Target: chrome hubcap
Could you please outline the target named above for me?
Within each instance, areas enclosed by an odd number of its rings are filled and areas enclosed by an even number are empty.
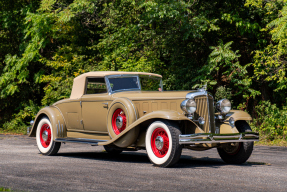
[[[46,141],[47,141],[48,137],[48,132],[47,131],[43,131],[42,136],[43,140]]]
[[[123,124],[123,118],[120,116],[119,115],[116,119],[116,125],[119,129],[122,128]]]
[[[155,144],[157,149],[160,150],[163,148],[164,142],[163,138],[161,136],[157,136],[155,140]]]

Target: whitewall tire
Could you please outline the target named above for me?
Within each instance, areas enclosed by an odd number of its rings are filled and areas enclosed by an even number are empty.
[[[53,155],[57,153],[58,152],[61,145],[61,143],[59,142],[55,142],[53,136],[53,131],[52,126],[48,118],[44,117],[39,122],[37,126],[36,135],[36,140],[38,148],[41,154],[46,155]]]
[[[181,133],[178,127],[175,123],[164,120],[160,121],[156,121],[151,124],[148,128],[146,134],[145,142],[146,148],[147,153],[150,160],[154,165],[161,167],[169,167],[175,164],[179,159],[181,155],[182,150],[182,146],[180,145],[179,144],[179,136]]]

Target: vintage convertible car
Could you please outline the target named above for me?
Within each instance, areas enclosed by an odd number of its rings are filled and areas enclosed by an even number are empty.
[[[163,91],[161,75],[151,73],[135,72],[111,72],[88,72],[75,78],[70,98],[61,100],[50,106],[44,108],[39,111],[34,121],[30,122],[33,126],[28,128],[29,136],[35,137],[39,151],[44,155],[53,155],[57,153],[62,142],[71,142],[84,143],[92,145],[102,145],[108,153],[116,154],[126,150],[136,150],[145,149],[150,160],[155,166],[166,167],[173,166],[179,159],[183,148],[194,150],[204,150],[216,147],[221,158],[227,163],[238,164],[246,162],[253,150],[253,141],[258,141],[259,137],[258,133],[252,132],[247,122],[253,119],[245,112],[231,109],[231,104],[229,100],[223,99],[214,104],[213,97],[204,89],[189,91]]]

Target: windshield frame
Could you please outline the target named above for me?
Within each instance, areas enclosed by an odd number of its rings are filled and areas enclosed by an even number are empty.
[[[105,78],[107,85],[109,94],[116,93],[114,92],[130,91],[140,91],[141,89],[140,79],[138,75],[120,74],[122,75],[110,75],[105,77]],[[117,90],[113,91],[110,84],[110,80],[108,79],[121,78],[125,78],[127,77],[136,77],[138,82],[138,86],[139,86],[138,88],[122,89]]]
[[[136,75],[130,74],[132,75],[126,74],[122,74],[118,75],[111,75],[105,76],[105,82],[106,80],[107,87],[109,94],[112,94],[117,92],[132,91],[141,91],[141,80],[139,76],[140,75]],[[113,91],[111,87],[109,79],[118,78],[125,78],[127,77],[136,77],[138,82],[139,87],[138,88],[122,89],[117,90]],[[153,78],[157,78],[160,79],[160,83],[161,91],[163,91],[163,87],[162,78],[160,78],[155,76],[149,75],[145,75],[145,76]]]

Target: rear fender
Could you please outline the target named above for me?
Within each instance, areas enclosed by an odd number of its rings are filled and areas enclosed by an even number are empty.
[[[52,126],[53,132],[53,137],[54,139],[59,138],[66,137],[66,125],[63,117],[59,109],[53,106],[49,106],[44,108],[39,111],[34,121],[34,123],[32,127],[30,132],[29,137],[36,137],[36,131],[38,124],[42,118],[47,117],[50,121]]]
[[[220,126],[220,134],[231,133],[239,133],[239,132],[235,126],[232,128],[229,124],[228,120],[232,117],[233,117],[235,122],[239,120],[243,120],[248,121],[252,120],[252,118],[247,112],[239,110],[231,110],[226,116],[226,122],[222,123]]]

